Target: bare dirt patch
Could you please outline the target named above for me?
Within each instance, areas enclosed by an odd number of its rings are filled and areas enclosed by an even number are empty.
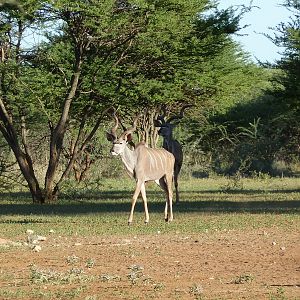
[[[40,244],[42,249],[37,253],[28,246],[12,246],[1,240],[0,251],[0,281],[1,299],[144,299],[300,299],[300,239],[299,232],[285,232],[279,228],[261,230],[209,232],[204,234],[182,235],[183,234],[163,235],[159,233],[155,235],[118,237],[58,237],[53,234]]]

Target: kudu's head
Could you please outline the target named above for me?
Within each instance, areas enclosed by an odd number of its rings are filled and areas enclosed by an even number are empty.
[[[118,117],[117,117],[115,112],[114,111],[113,116],[115,123],[111,130],[111,131],[106,133],[107,140],[113,143],[113,145],[110,151],[112,155],[119,155],[123,153],[128,143],[132,141],[132,133],[136,130],[136,126],[139,116],[139,115],[134,119],[132,127],[125,129],[122,125],[123,129],[123,132],[118,138],[117,133],[117,129],[120,123]]]
[[[185,109],[192,106],[193,105],[184,105],[181,109],[179,115],[175,115],[166,120],[166,116],[167,114],[166,112],[166,108],[164,107],[162,108],[163,114],[158,116],[158,117],[155,121],[154,119],[154,124],[156,127],[160,127],[158,134],[164,138],[169,139],[173,138],[172,137],[172,132],[175,126],[176,127],[179,123],[179,121],[183,118]]]

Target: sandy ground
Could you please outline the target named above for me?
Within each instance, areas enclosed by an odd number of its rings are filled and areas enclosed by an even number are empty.
[[[264,230],[230,231],[207,233],[196,235],[184,235],[180,234],[168,235],[157,234],[144,236],[110,237],[61,237],[50,234],[46,240],[38,243],[40,247],[34,250],[32,245],[16,244],[0,238],[0,295],[0,299],[17,299],[11,295],[19,293],[19,299],[143,299],[275,299],[300,299],[300,232],[283,232],[282,229],[273,228]]]

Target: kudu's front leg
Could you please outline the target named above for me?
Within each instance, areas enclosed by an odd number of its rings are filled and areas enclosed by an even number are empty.
[[[136,202],[138,197],[140,193],[141,192],[144,204],[145,216],[145,223],[148,224],[149,220],[149,216],[147,203],[145,187],[145,183],[143,181],[139,180],[137,180],[136,188],[132,199],[132,203],[131,210],[128,221],[128,225],[132,225],[131,224],[133,220],[133,215]]]

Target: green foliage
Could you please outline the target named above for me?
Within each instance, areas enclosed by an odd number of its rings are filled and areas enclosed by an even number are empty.
[[[299,129],[300,95],[299,83],[300,79],[300,19],[299,21],[300,12],[299,1],[285,1],[284,6],[294,14],[287,23],[281,23],[274,29],[275,37],[271,39],[276,45],[286,47],[282,58],[278,61],[274,67],[280,70],[279,72],[274,72],[274,76],[272,80],[273,84],[273,89],[268,91],[272,96],[267,103],[273,108],[265,120],[266,126],[266,137],[270,136],[273,141],[277,146],[273,152],[276,158],[287,162],[299,161],[299,143],[300,133]]]
[[[287,24],[281,23],[275,28],[277,32],[272,40],[278,45],[287,47],[281,60],[274,66],[268,65],[258,66],[236,59],[231,59],[233,52],[229,50],[229,55],[224,51],[224,56],[220,61],[225,67],[219,75],[221,79],[214,86],[217,90],[215,104],[211,101],[212,106],[205,106],[205,120],[196,117],[188,123],[188,128],[192,135],[188,137],[187,142],[193,146],[198,141],[199,148],[212,157],[211,166],[215,171],[228,174],[242,173],[250,175],[254,172],[264,172],[274,175],[284,174],[288,175],[295,174],[293,170],[295,165],[299,162],[299,79],[299,6],[297,1],[286,1],[284,5],[295,14]],[[215,68],[213,75],[218,76],[218,68]],[[225,56],[229,58],[226,66]],[[210,100],[215,99],[213,94]],[[219,56],[223,52],[218,52]]]
[[[0,38],[11,45],[10,57],[0,64],[1,80],[1,95],[13,120],[21,142],[21,117],[26,120],[27,137],[34,162],[43,161],[45,170],[48,158],[42,159],[40,153],[50,152],[41,142],[48,141],[51,131],[60,118],[75,75],[79,74],[78,83],[72,97],[63,144],[63,157],[59,162],[64,168],[72,154],[71,148],[84,142],[107,107],[114,105],[126,121],[137,112],[147,108],[148,120],[158,113],[163,104],[173,113],[184,103],[193,103],[194,107],[178,133],[178,139],[184,146],[187,159],[186,169],[207,173],[214,171],[231,173],[240,172],[269,171],[274,162],[274,157],[280,162],[286,153],[290,162],[298,155],[297,142],[299,135],[297,127],[299,67],[298,62],[298,18],[286,25],[282,24],[279,32],[284,34],[282,38],[278,35],[274,41],[288,45],[286,56],[275,69],[255,65],[231,37],[240,30],[240,19],[252,8],[243,6],[240,11],[234,9],[218,10],[215,3],[211,1],[138,0],[134,1],[84,1],[78,2],[63,0],[48,3],[30,0],[22,2],[22,7],[8,6],[1,10]],[[102,136],[91,139],[88,152],[83,152],[77,162],[83,162],[86,154],[95,159],[103,158],[107,149]],[[43,36],[42,42],[25,51],[20,44],[18,49],[13,42],[25,37],[26,30],[38,28]],[[101,170],[102,177],[115,173],[116,168]],[[22,34],[18,36],[15,30],[19,21],[22,26]],[[287,2],[287,7],[293,7],[293,3]]]

